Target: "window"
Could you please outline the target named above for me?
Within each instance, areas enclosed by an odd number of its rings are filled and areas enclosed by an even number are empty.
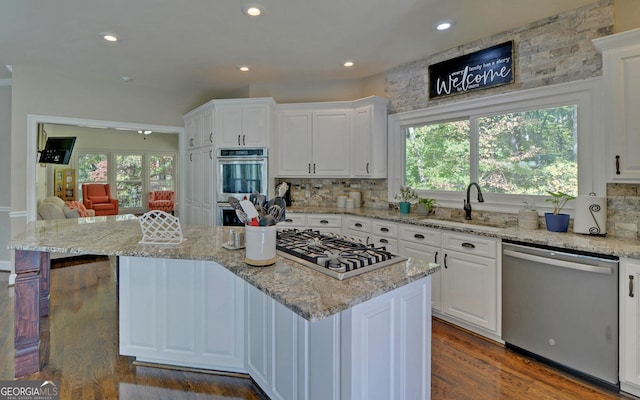
[[[149,191],[175,190],[174,165],[174,156],[150,155],[149,158]]]
[[[389,119],[389,150],[388,200],[392,201],[401,186],[411,186],[420,196],[435,198],[442,207],[461,208],[466,188],[472,182],[478,182],[485,196],[485,203],[477,207],[484,210],[515,212],[527,201],[543,212],[550,208],[546,191],[562,191],[572,194],[605,193],[604,156],[604,131],[597,94],[598,80],[558,85],[469,100],[391,115]]]
[[[99,153],[92,154],[86,153],[84,154],[79,154],[77,163],[78,169],[77,173],[78,181],[78,186],[79,200],[82,200],[82,192],[81,188],[83,183],[108,183],[108,154],[97,154]]]
[[[143,184],[142,169],[142,154],[128,155],[117,154],[116,157],[116,194],[119,201],[119,207],[125,209],[138,209],[143,207],[142,202]]]

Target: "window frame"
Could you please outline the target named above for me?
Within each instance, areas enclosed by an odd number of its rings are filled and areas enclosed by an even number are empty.
[[[476,166],[478,161],[477,140],[477,120],[481,117],[573,104],[577,105],[578,175],[578,194],[583,195],[593,192],[603,196],[606,192],[604,134],[603,123],[601,102],[599,94],[601,80],[596,78],[582,81],[567,83],[472,99],[405,112],[390,115],[388,119],[388,202],[395,202],[394,196],[405,181],[405,169],[404,128],[408,126],[446,122],[469,118],[470,124],[470,164]],[[474,209],[498,212],[516,213],[522,208],[524,200],[532,204],[540,212],[547,212],[552,209],[545,200],[549,196],[540,196],[484,193],[485,203],[476,203],[474,193],[472,199]],[[417,190],[418,196],[435,198],[440,206],[450,208],[462,208],[466,193],[451,191]],[[477,170],[470,172],[470,182],[477,182]],[[573,213],[573,201],[563,209],[569,214]]]

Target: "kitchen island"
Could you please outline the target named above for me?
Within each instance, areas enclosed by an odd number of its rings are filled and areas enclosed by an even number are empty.
[[[144,362],[248,373],[271,398],[428,398],[430,389],[430,275],[438,269],[438,265],[411,259],[340,282],[280,256],[273,266],[258,268],[244,264],[244,251],[224,250],[228,227],[187,227],[182,231],[185,239],[180,245],[138,245],[142,236],[138,221],[130,215],[54,221],[41,221],[31,224],[24,235],[13,240],[9,246],[16,251],[15,376],[22,376],[38,370],[39,317],[48,315],[48,281],[49,253],[110,255],[120,257],[120,354],[133,356]]]

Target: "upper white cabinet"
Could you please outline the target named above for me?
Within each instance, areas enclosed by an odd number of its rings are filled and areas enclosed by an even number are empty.
[[[603,101],[605,113],[605,122],[607,141],[607,180],[619,182],[640,182],[640,176],[640,116],[638,112],[640,108],[640,28],[629,31],[597,39],[592,42],[603,55]]]
[[[274,176],[291,177],[309,176],[318,177],[357,177],[380,178],[386,177],[387,115],[388,100],[377,97],[371,97],[357,101],[322,103],[304,103],[279,105],[277,109],[276,128],[276,145],[277,169]]]
[[[355,177],[370,178],[386,178],[387,174],[387,109],[389,101],[386,99],[378,97],[369,97],[355,103],[353,131],[351,137],[351,176]]]
[[[185,125],[184,148],[188,150],[201,147],[213,145],[214,139],[213,129],[214,123],[214,115],[213,106],[208,103],[192,111],[184,116]]]
[[[330,177],[335,176],[349,176],[349,151],[352,110],[343,108],[321,109],[317,106],[295,105],[295,106],[278,106],[276,139],[277,147],[277,167],[276,175],[289,177],[300,176]]]
[[[271,133],[273,108],[275,103],[272,98],[263,98],[259,99],[242,99],[234,100],[216,101],[215,106],[216,121],[217,125],[216,129],[217,147],[268,147],[270,134]]]

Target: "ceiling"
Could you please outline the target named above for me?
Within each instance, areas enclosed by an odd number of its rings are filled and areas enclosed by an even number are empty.
[[[156,88],[182,93],[220,92],[237,90],[253,84],[305,81],[361,79],[426,56],[594,2],[590,0],[308,0],[198,0],[181,1],[161,0],[63,0],[53,1],[31,0],[3,0],[0,16],[0,65],[28,65],[42,67],[80,78]],[[247,17],[241,10],[246,3],[258,3],[265,8],[261,17]],[[454,20],[454,28],[444,32],[435,31],[434,24],[443,19]],[[110,45],[99,36],[100,32],[110,32],[120,36],[120,42]],[[12,77],[7,68],[0,67],[0,79]],[[237,70],[237,65],[249,65],[253,68],[244,74]],[[355,67],[345,68],[342,64],[347,58],[355,61]],[[123,82],[123,76],[132,78],[130,82]]]

